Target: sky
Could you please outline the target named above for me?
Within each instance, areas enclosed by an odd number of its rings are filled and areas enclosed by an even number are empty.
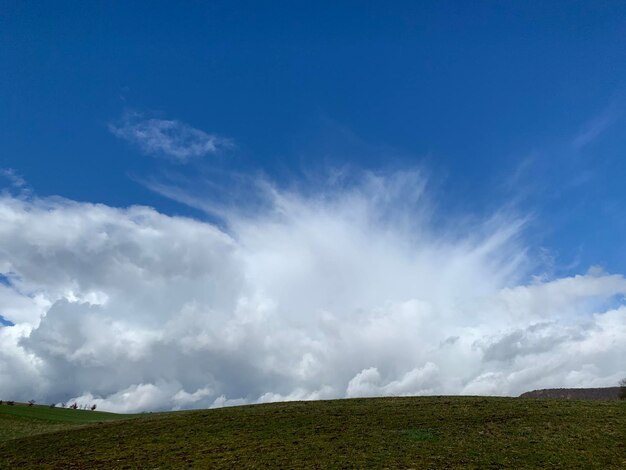
[[[0,9],[0,398],[60,403],[74,401],[97,404],[99,409],[125,412],[222,406],[283,400],[390,395],[459,394],[516,395],[535,388],[613,386],[626,375],[626,186],[626,5],[622,2],[253,2],[39,2],[3,0]]]

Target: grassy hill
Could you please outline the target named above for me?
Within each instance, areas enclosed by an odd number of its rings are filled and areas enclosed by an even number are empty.
[[[0,407],[1,424],[23,418],[14,438],[0,442],[0,468],[355,468],[511,468],[626,468],[626,403],[617,401],[536,400],[532,399],[483,397],[411,397],[280,403],[208,410],[138,415],[125,420],[123,415],[37,408],[27,410],[30,415],[18,414],[4,406]],[[30,421],[34,434],[24,438],[24,427]],[[67,419],[68,413],[78,413],[76,420]]]
[[[560,399],[596,400],[619,400],[621,387],[605,387],[603,388],[567,388],[545,389],[529,391],[520,395],[521,398],[537,398]]]
[[[0,443],[7,440],[25,437],[88,425],[102,423],[114,420],[130,418],[134,415],[123,415],[93,411],[64,409],[37,405],[30,407],[25,404],[18,403],[14,406],[0,405]]]

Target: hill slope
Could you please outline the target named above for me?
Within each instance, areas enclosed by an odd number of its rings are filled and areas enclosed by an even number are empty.
[[[523,393],[519,397],[526,398],[544,398],[561,399],[594,400],[619,400],[620,387],[606,387],[604,388],[560,388],[535,390]]]
[[[75,410],[36,405],[31,407],[19,403],[14,406],[0,405],[0,442],[11,439],[73,428],[90,424],[107,422],[112,420],[129,419],[134,415],[123,415],[93,411]]]
[[[513,398],[455,397],[411,397],[280,403],[219,409],[145,415],[138,418],[0,442],[0,468],[7,468],[272,468],[340,468],[344,467],[397,468],[513,467],[518,468],[625,468],[626,462],[626,403],[594,401],[542,401]]]

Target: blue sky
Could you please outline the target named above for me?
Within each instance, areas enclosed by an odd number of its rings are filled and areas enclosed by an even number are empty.
[[[51,383],[40,387],[41,399],[97,398],[99,408],[126,411],[288,399],[408,393],[517,393],[538,386],[611,385],[626,370],[611,359],[623,353],[626,256],[626,3],[618,1],[490,2],[38,2],[0,1],[0,325],[7,352],[0,351],[0,377],[14,365],[27,372],[0,393],[18,396],[40,381],[42,364]],[[230,331],[211,353],[217,369],[195,371],[211,382],[153,370],[147,350],[160,340],[173,349],[168,357],[185,360],[189,343],[205,349],[214,328]],[[85,360],[102,345],[85,333],[96,323],[111,336],[113,368],[116,347],[136,355],[136,364],[105,386],[95,380]],[[274,357],[247,328],[257,321],[301,347],[299,363],[280,363],[290,374],[272,376],[257,359]],[[400,340],[367,336],[381,314]],[[334,350],[329,317],[352,351]],[[414,341],[401,335],[415,327],[431,351],[414,349]],[[317,371],[326,360],[339,364],[336,377]],[[228,374],[229,368],[250,371],[250,384]],[[189,318],[203,336],[179,329]],[[555,376],[535,368],[559,362]],[[72,329],[72,317],[92,326]],[[430,315],[440,315],[428,328],[421,322]],[[349,334],[342,325],[366,325]],[[449,357],[464,357],[459,371]],[[238,341],[237,354],[221,356]],[[70,332],[61,348],[58,331]],[[315,344],[325,344],[330,353],[317,352]],[[594,353],[598,343],[614,349]],[[119,397],[138,396],[130,405]],[[368,321],[349,316],[361,311]],[[64,363],[57,355],[68,346]]]
[[[183,122],[200,130],[232,139],[237,147],[221,156],[209,156],[193,164],[206,170],[262,171],[278,182],[300,177],[302,173],[346,165],[375,170],[426,165],[440,189],[441,210],[483,212],[511,199],[541,219],[537,242],[557,253],[560,263],[600,264],[613,271],[624,269],[626,223],[623,216],[626,135],[624,115],[626,72],[626,8],[622,2],[398,2],[336,2],[308,4],[297,2],[189,2],[184,8],[172,2],[121,3],[7,2],[2,3],[0,99],[0,157],[2,167],[14,169],[41,195],[57,194],[73,199],[117,205],[148,204],[170,213],[187,213],[187,209],[155,195],[136,182],[162,172],[197,172],[138,154],[137,149],[112,136],[106,126],[129,110]],[[578,146],[575,140],[587,132],[589,136]]]

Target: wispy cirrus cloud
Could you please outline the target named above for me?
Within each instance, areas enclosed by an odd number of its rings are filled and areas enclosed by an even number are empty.
[[[622,100],[615,99],[600,113],[585,123],[578,134],[574,138],[572,141],[572,145],[575,149],[579,150],[598,139],[600,136],[620,118],[620,114],[619,110],[621,106]]]
[[[573,139],[572,144],[574,148],[579,149],[587,145],[596,139],[612,124],[613,120],[612,116],[606,114],[597,117],[586,124],[586,125],[577,136]]]
[[[138,146],[144,154],[169,158],[184,164],[191,159],[217,153],[222,150],[233,146],[232,140],[202,131],[178,120],[171,120],[152,118],[146,118],[143,114],[136,112],[127,112],[118,120],[109,124],[108,128],[113,135]]]

